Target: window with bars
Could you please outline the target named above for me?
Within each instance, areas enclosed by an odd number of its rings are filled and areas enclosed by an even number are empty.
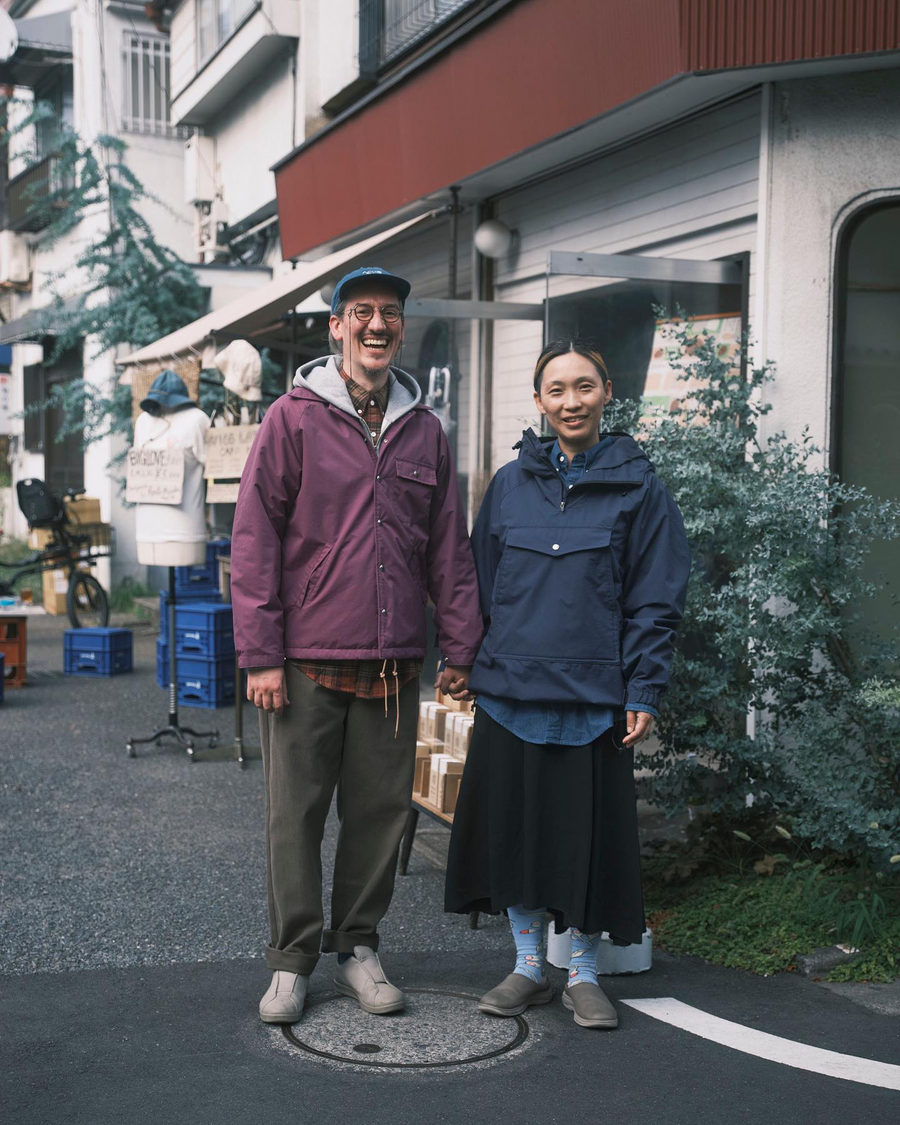
[[[430,36],[434,30],[471,4],[474,0],[360,0],[359,14],[360,24],[359,56],[361,69],[365,72],[375,71],[389,63]]]
[[[127,31],[124,35],[123,56],[123,77],[124,103],[122,127],[124,131],[171,137],[187,137],[187,130],[172,125],[170,121],[170,50],[168,37]]]

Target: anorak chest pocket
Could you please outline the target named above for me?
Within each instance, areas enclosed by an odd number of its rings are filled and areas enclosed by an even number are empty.
[[[389,478],[392,487],[394,506],[400,519],[420,534],[416,537],[427,539],[432,499],[437,482],[436,468],[425,462],[399,458],[395,461],[395,474]]]
[[[514,527],[508,529],[494,592],[492,612],[492,644],[493,650],[530,656],[577,661],[618,662],[621,618],[615,584],[610,527]]]

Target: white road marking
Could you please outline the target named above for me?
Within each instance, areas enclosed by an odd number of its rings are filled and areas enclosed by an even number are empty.
[[[753,1029],[732,1021],[720,1018],[673,998],[627,999],[620,1002],[636,1010],[701,1037],[742,1052],[795,1068],[869,1085],[900,1091],[900,1065],[881,1062],[819,1048]]]

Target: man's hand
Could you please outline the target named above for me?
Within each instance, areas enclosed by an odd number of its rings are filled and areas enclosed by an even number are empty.
[[[261,709],[280,715],[289,704],[286,688],[286,681],[283,667],[251,668],[248,674],[247,699]]]
[[[646,712],[628,710],[626,714],[627,735],[622,740],[622,745],[631,747],[638,744],[648,737],[652,731],[654,717]]]
[[[451,666],[447,665],[442,671],[438,672],[434,686],[446,694],[450,695],[452,699],[466,701],[476,698],[468,690],[468,682],[472,666]]]

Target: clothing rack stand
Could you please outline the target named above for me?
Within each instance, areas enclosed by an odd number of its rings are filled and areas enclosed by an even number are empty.
[[[126,745],[127,752],[130,759],[136,757],[135,746],[142,744],[150,744],[155,743],[167,737],[173,738],[186,752],[192,763],[196,760],[194,756],[194,739],[204,738],[208,739],[208,747],[216,747],[219,734],[218,730],[199,732],[191,728],[181,726],[178,721],[178,697],[176,663],[175,608],[176,603],[175,568],[170,565],[168,584],[169,679],[168,690],[169,706],[168,723],[147,738],[130,738]]]

